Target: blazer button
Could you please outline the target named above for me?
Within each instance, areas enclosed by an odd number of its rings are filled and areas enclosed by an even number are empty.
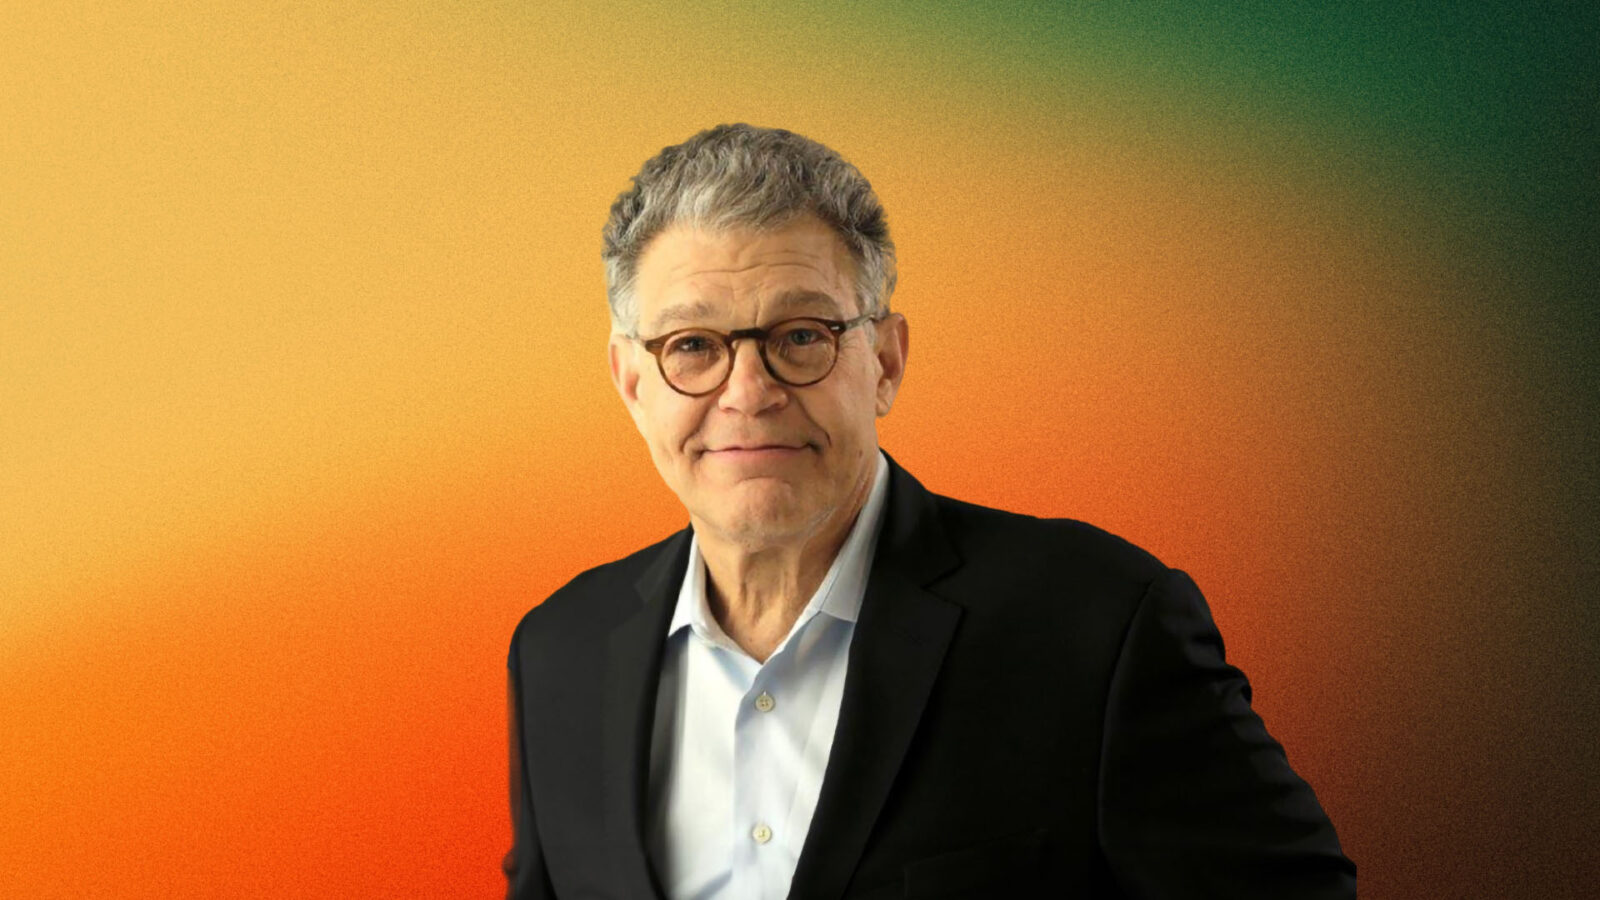
[[[755,707],[762,712],[770,712],[775,706],[775,700],[769,693],[763,692],[754,701]]]
[[[751,836],[758,844],[766,844],[772,839],[772,830],[764,823],[758,824],[752,829]]]

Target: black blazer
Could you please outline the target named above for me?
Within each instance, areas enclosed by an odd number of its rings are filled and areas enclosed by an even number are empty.
[[[817,806],[788,895],[813,900],[933,897],[1032,898],[1354,898],[1355,873],[1318,801],[1249,706],[1250,688],[1242,673],[1225,662],[1222,641],[1194,582],[1127,542],[1078,521],[1036,519],[932,495],[892,460],[884,521],[852,643],[838,724]],[[504,862],[511,898],[660,898],[641,835],[656,682],[667,628],[686,563],[690,532],[686,529],[626,558],[582,573],[525,616],[514,633],[509,654],[513,845]]]

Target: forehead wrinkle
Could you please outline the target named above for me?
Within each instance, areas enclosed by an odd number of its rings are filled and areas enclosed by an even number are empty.
[[[815,254],[802,249],[781,248],[763,250],[754,257],[737,264],[721,265],[698,264],[687,262],[669,269],[669,274],[676,277],[699,275],[735,275],[764,267],[800,267],[822,273]]]

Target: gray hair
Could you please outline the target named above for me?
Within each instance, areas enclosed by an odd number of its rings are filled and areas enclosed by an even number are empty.
[[[896,282],[895,252],[881,204],[861,172],[832,149],[788,130],[763,128],[742,124],[722,124],[697,134],[681,144],[669,146],[644,163],[630,188],[616,197],[604,228],[602,256],[606,271],[608,300],[614,329],[632,334],[639,324],[634,288],[638,260],[652,239],[668,227],[682,223],[715,231],[741,227],[776,229],[807,213],[817,216],[837,233],[855,261],[857,302],[862,313],[885,314]]]

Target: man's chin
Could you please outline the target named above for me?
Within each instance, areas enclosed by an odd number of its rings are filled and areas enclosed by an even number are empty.
[[[723,539],[754,549],[784,544],[804,538],[815,523],[816,511],[799,502],[797,497],[789,496],[747,497],[736,508],[719,510],[700,517],[706,527],[713,529]]]

